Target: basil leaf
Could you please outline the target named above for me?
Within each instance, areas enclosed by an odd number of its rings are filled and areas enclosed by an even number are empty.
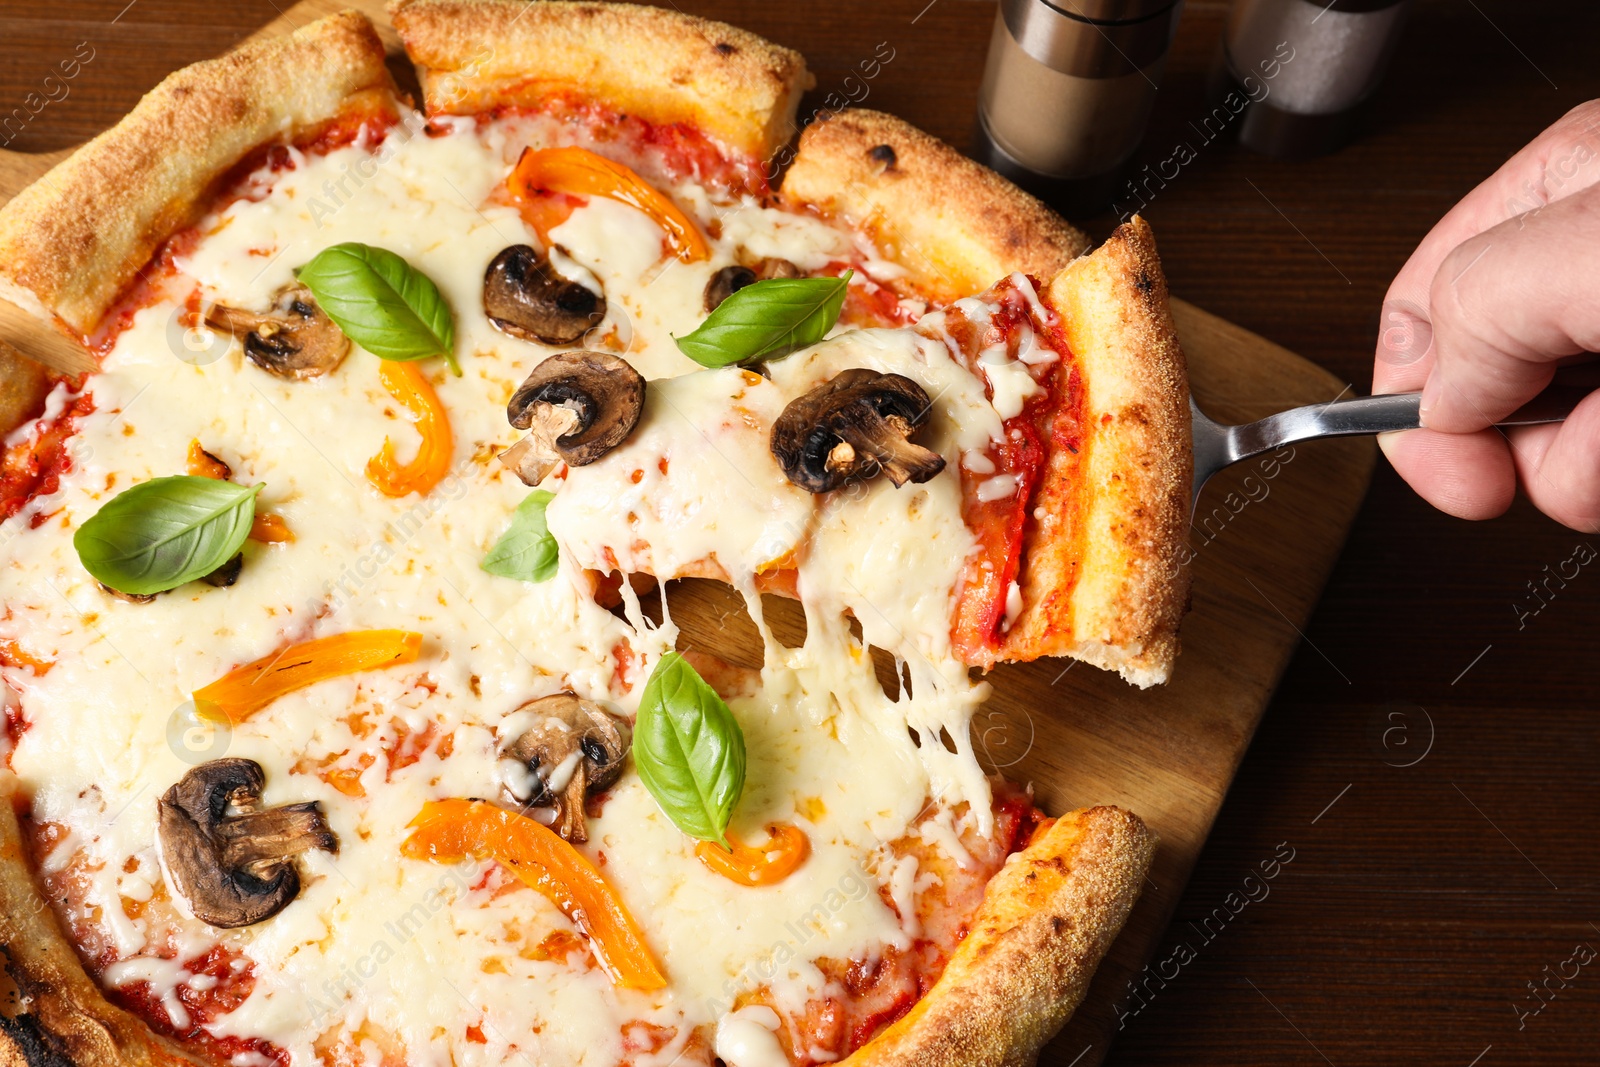
[[[493,575],[531,582],[544,582],[556,573],[558,561],[558,546],[546,523],[546,507],[555,494],[544,490],[535,490],[520,503],[513,514],[511,524],[491,548],[480,564],[481,569]]]
[[[666,815],[683,833],[728,847],[725,832],[744,785],[746,757],[743,733],[727,705],[680,654],[671,651],[658,662],[644,689],[634,730],[633,755],[641,780]]]
[[[240,549],[252,526],[256,497],[263,485],[243,486],[211,478],[184,475],[152,479],[119,493],[76,531],[73,544],[84,567],[96,580],[122,593],[142,596],[166,591],[207,575],[228,562]]]
[[[772,279],[755,282],[730,294],[692,333],[674,339],[682,352],[700,365],[713,368],[755,361],[820,341],[838,320],[853,271],[847,271],[842,277]]]
[[[442,353],[457,377],[461,372],[454,355],[454,331],[451,311],[435,284],[426,275],[389,250],[352,242],[328,247],[295,272],[299,281],[312,291],[323,311],[353,340],[383,360],[411,361]]]

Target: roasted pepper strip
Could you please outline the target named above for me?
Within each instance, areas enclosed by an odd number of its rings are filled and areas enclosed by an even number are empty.
[[[189,475],[227,481],[232,479],[232,469],[223,461],[202,447],[197,439],[191,441],[186,460],[186,470]],[[264,543],[282,543],[294,541],[293,533],[281,516],[258,508],[254,514],[249,539]]]
[[[668,242],[677,258],[685,263],[708,259],[710,250],[695,224],[668,198],[627,167],[578,146],[524,150],[509,179],[510,191],[519,204],[531,205],[550,193],[586,196],[601,196],[629,205],[649,215],[666,233]],[[523,214],[548,249],[550,242],[546,226],[551,215],[534,207]]]
[[[589,937],[599,963],[617,986],[650,991],[667,984],[635,920],[592,864],[570,844],[532,818],[482,801],[456,799],[427,802],[410,824],[413,833],[400,845],[406,858],[453,864],[467,858],[492,859],[506,867],[516,878],[551,901]]]
[[[809,840],[801,829],[790,823],[767,825],[768,841],[758,848],[745,845],[730,832],[726,833],[731,851],[711,841],[700,841],[695,848],[695,854],[706,867],[732,881],[749,886],[763,886],[777,884],[796,870],[809,854]]]
[[[242,722],[281,696],[314,683],[342,675],[413,662],[418,658],[422,637],[420,633],[387,629],[349,632],[304,642],[237,668],[192,694],[197,709],[210,705],[233,723]]]
[[[416,456],[408,464],[400,464],[396,457],[393,439],[386,438],[381,451],[369,461],[366,471],[369,481],[385,495],[397,497],[414,492],[424,495],[440,482],[448,472],[454,449],[453,436],[447,414],[431,384],[416,365],[410,362],[384,361],[380,369],[380,379],[386,390],[413,416],[421,441]]]

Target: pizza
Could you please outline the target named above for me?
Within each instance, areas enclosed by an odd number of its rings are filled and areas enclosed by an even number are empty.
[[[0,294],[83,342],[99,369],[76,379],[49,375],[0,345],[1,669],[6,715],[0,834],[0,945],[14,989],[0,1019],[5,1062],[268,1064],[998,1064],[1030,1061],[1072,1013],[1135,900],[1157,842],[1137,815],[1108,805],[1052,815],[978,762],[967,727],[1001,663],[1069,655],[1148,687],[1170,677],[1188,593],[1180,566],[1190,476],[1186,378],[1151,232],[1135,218],[1098,246],[1006,182],[892,116],[854,109],[818,117],[791,143],[800,95],[813,84],[801,56],[735,28],[659,9],[594,3],[400,0],[389,9],[423,89],[415,102],[396,89],[372,23],[350,11],[172,74],[121,121],[0,209]],[[761,668],[738,667],[683,642],[667,591],[680,579],[714,579],[739,593],[763,641]],[[763,594],[803,605],[805,639],[786,645],[764,621]]]

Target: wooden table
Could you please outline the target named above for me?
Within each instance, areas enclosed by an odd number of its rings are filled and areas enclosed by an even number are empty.
[[[1472,526],[1432,512],[1381,464],[1367,506],[1258,735],[1160,950],[1164,978],[1148,982],[1147,1006],[1129,1017],[1108,1063],[1505,1065],[1592,1062],[1600,1032],[1600,963],[1572,975],[1575,945],[1600,946],[1600,851],[1589,835],[1600,797],[1594,724],[1600,571],[1587,566],[1538,611],[1528,588],[1596,538],[1563,530],[1520,502],[1505,519]],[[1368,135],[1341,153],[1311,162],[1274,162],[1220,142],[1206,146],[1148,208],[1174,292],[1313,359],[1365,392],[1383,291],[1415,243],[1455,200],[1568,107],[1600,94],[1600,13],[1587,1],[1419,0]],[[278,14],[269,0],[76,0],[28,10],[13,2],[0,17],[0,146],[28,151],[67,147],[99,131],[171,68],[222,51]],[[846,89],[845,76],[885,41],[895,56],[867,86],[866,105],[895,112],[960,146],[968,145],[993,4],[973,0],[777,3],[681,0],[683,8],[733,21],[805,52],[819,80],[807,109]],[[1189,0],[1140,163],[1164,160],[1206,109],[1202,89],[1228,4]],[[1203,923],[1260,863],[1294,853],[1260,898],[1208,940]],[[72,79],[45,80],[75,53],[81,68]],[[1110,216],[1083,221],[1098,235],[1110,230]]]

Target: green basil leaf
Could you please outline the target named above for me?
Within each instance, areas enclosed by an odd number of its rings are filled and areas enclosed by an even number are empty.
[[[454,355],[454,331],[451,311],[435,284],[426,275],[389,250],[352,242],[328,247],[295,272],[299,281],[312,291],[323,311],[353,340],[383,360],[411,361],[442,353],[456,376],[461,373]]]
[[[556,573],[558,561],[558,546],[546,523],[546,507],[555,494],[544,490],[535,490],[520,503],[513,514],[511,524],[491,548],[480,564],[481,569],[493,575],[531,582],[544,582]]]
[[[820,341],[838,320],[853,271],[839,277],[771,279],[755,282],[730,294],[692,333],[674,339],[682,352],[702,366],[713,368],[756,361]]]
[[[229,561],[239,551],[250,530],[261,485],[245,486],[210,478],[184,475],[159,478],[140,483],[118,494],[77,530],[73,544],[85,569],[101,583],[125,594],[144,595],[166,591],[207,575]]]
[[[645,687],[634,729],[633,757],[643,783],[672,822],[687,835],[729,847],[724,833],[743,789],[747,757],[742,731],[727,705],[680,654],[671,651],[659,661]]]

